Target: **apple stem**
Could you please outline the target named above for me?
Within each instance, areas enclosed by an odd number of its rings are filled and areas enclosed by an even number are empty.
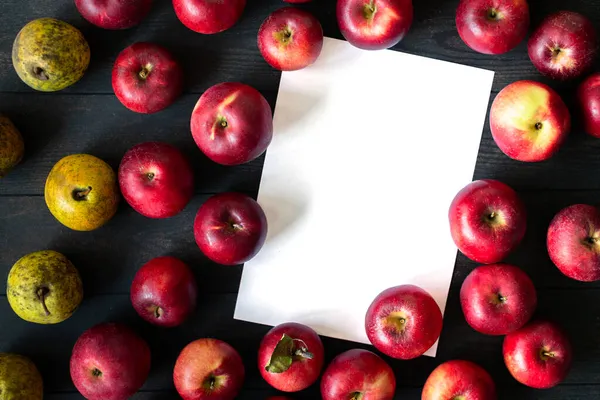
[[[155,175],[153,172],[148,172],[150,173],[147,173],[146,177],[148,181],[152,181],[154,179]]]
[[[542,356],[545,358],[554,358],[554,353],[543,350],[542,352]]]
[[[103,374],[102,373],[99,369],[95,368],[92,371],[92,375],[95,377],[99,377]]]
[[[537,122],[535,125],[535,129],[537,130],[541,130],[543,126],[544,125],[540,122]]]
[[[162,313],[162,308],[157,306],[156,308],[155,306],[154,314],[155,318],[160,318],[162,316],[163,312]]]
[[[489,10],[488,14],[488,18],[491,20],[496,20],[498,16],[497,10],[494,8],[493,8]]]
[[[374,0],[371,0],[369,3],[364,6],[364,11],[363,9],[364,17],[368,20],[372,20],[377,11],[377,8],[374,3]]]
[[[32,72],[35,77],[40,80],[45,81],[49,80],[49,76],[47,74],[44,69],[38,66],[36,66],[32,68]]]
[[[139,73],[139,76],[142,80],[146,80],[148,77],[151,71],[151,68],[148,66],[144,66]]]
[[[360,392],[354,392],[353,394],[352,392],[352,398],[351,396],[350,400],[362,400],[363,396],[364,395]]]
[[[313,353],[309,352],[306,348],[302,347],[304,348],[300,348],[295,351],[294,355],[300,357],[307,359],[313,359],[314,357]]]
[[[50,316],[50,313],[45,302],[46,297],[49,293],[50,292],[48,288],[44,287],[41,287],[37,289],[36,294],[38,298],[41,302],[46,316]]]

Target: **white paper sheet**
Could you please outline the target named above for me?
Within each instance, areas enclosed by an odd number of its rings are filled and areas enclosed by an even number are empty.
[[[326,38],[321,56],[314,65],[303,70],[283,73],[274,115],[275,137],[267,152],[258,200],[267,214],[269,231],[265,245],[259,254],[244,266],[234,318],[272,326],[290,321],[306,324],[322,335],[362,343],[369,343],[364,327],[365,312],[376,295],[390,286],[409,283],[418,285],[431,293],[444,311],[457,251],[450,236],[447,216],[448,208],[455,194],[472,179],[494,74],[490,71],[392,51],[362,51],[341,40]],[[437,343],[425,355],[436,356]]]

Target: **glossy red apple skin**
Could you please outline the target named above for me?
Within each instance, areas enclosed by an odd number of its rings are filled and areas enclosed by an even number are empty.
[[[113,30],[127,29],[140,24],[150,11],[152,6],[152,0],[75,0],[76,7],[82,16],[89,22],[101,28]]]
[[[527,34],[530,22],[530,15],[527,0],[461,0],[456,13],[456,24],[459,35],[466,45],[477,52],[485,54],[503,54],[513,49],[524,40]]]
[[[197,297],[197,284],[191,269],[182,261],[174,257],[164,256],[152,259],[141,267],[134,277],[130,291],[131,302],[138,315],[151,324],[164,327],[174,327],[182,324],[192,313],[196,307]]]
[[[266,216],[262,208],[253,198],[239,193],[229,192],[215,195],[209,198],[199,209],[194,222],[194,232],[196,243],[204,254],[214,262],[224,265],[237,265],[245,263],[254,257],[260,250],[265,242],[268,229]]]
[[[460,299],[462,310],[467,322],[474,330],[487,335],[505,335],[515,331],[525,325],[531,318],[537,307],[537,295],[535,287],[528,275],[519,268],[508,264],[496,264],[476,267],[464,280],[460,292]]]
[[[158,112],[173,104],[182,93],[183,85],[183,72],[178,62],[168,50],[156,44],[147,42],[137,42],[124,49],[118,56],[112,69],[112,87],[117,98],[126,108],[137,113],[150,114]]]
[[[205,0],[173,0],[173,4],[176,15],[181,22],[188,28],[198,33],[207,34],[214,34],[222,32],[229,29],[235,25],[241,17],[246,5],[246,0],[209,1]]]
[[[414,15],[412,0],[337,0],[336,14],[339,27],[342,34],[347,41],[354,46],[366,50],[380,50],[389,48],[399,43],[405,36],[412,25]],[[374,8],[367,8],[372,4]]]
[[[361,400],[393,400],[396,387],[396,381],[394,373],[390,366],[380,357],[374,353],[363,349],[351,349],[336,356],[327,367],[323,374],[320,385],[322,400],[331,400],[350,399],[355,392],[362,394]]]
[[[275,11],[261,24],[258,35],[258,48],[266,62],[274,68],[283,71],[293,71],[302,69],[314,63],[321,53],[323,45],[323,32],[322,27],[318,19],[310,13],[301,9],[293,7],[284,7]]]
[[[493,138],[495,142],[504,154],[513,159],[524,162],[537,162],[546,160],[556,154],[568,136],[571,126],[570,112],[560,96],[548,86],[539,82],[522,80],[510,84],[501,90],[494,100],[490,110],[490,126]]]
[[[593,206],[585,204],[576,204],[567,207],[558,212],[551,221],[547,234],[547,247],[550,258],[560,271],[569,278],[585,282],[591,282],[600,280],[600,210]]]
[[[191,130],[194,141],[207,157],[218,164],[230,166],[243,164],[253,160],[265,152],[272,140],[273,132],[273,123],[271,107],[261,93],[252,87],[241,83],[227,82],[212,86],[200,97],[193,111],[191,119]]]
[[[465,256],[474,261],[483,264],[499,263],[518,246],[524,237],[526,229],[526,212],[525,207],[515,191],[511,187],[499,181],[490,179],[485,179],[472,182],[459,191],[453,200],[449,209],[449,218],[451,234],[454,242],[458,248]]]
[[[426,381],[422,393],[421,400],[452,400],[456,399],[465,400],[493,400],[497,399],[496,386],[493,380],[487,371],[480,366],[472,362],[464,360],[451,360],[441,364],[434,369]]]
[[[148,376],[151,364],[151,353],[147,343],[128,327],[118,323],[101,323],[86,330],[78,339],[73,348],[70,363],[70,372],[72,380],[78,391],[88,400],[124,400],[129,398],[141,388]]]
[[[438,339],[442,331],[443,319],[442,313],[437,303],[429,293],[418,286],[405,284],[388,288],[380,293],[373,301],[367,311],[365,318],[365,329],[370,342],[381,352],[393,358],[406,360],[415,358],[420,356],[433,346]]]
[[[120,189],[126,201],[135,211],[149,218],[167,218],[172,217],[180,213],[190,201],[194,192],[194,175],[190,163],[179,149],[167,143],[161,142],[145,142],[134,146],[126,152],[120,164],[118,175]]]
[[[305,325],[292,322],[281,324],[272,328],[263,338],[259,346],[258,357],[258,367],[263,379],[276,389],[285,392],[297,392],[307,388],[316,382],[320,375],[324,364],[324,348],[321,340],[318,334],[311,328]],[[296,347],[304,349],[312,354],[312,358],[297,357],[293,359],[292,364],[286,371],[277,373],[269,372],[266,368],[269,364],[276,347],[284,335],[286,335],[293,339]]]
[[[245,368],[239,353],[229,344],[221,340],[210,338],[202,338],[189,343],[180,353],[176,361],[173,374],[175,388],[183,400],[233,400],[241,390],[245,379]]]
[[[548,15],[534,31],[531,36],[528,43],[528,51],[530,59],[539,72],[553,79],[562,80],[574,79],[590,69],[596,57],[598,43],[596,31],[591,21],[581,14],[571,11],[560,11],[555,13]]]
[[[572,360],[572,349],[569,338],[557,324],[547,321],[533,321],[521,329],[506,336],[503,343],[503,353],[505,364],[513,377],[522,384],[537,389],[547,389],[555,386],[564,380],[570,371]]]
[[[578,87],[577,96],[585,131],[589,134],[600,139],[600,73],[594,73],[585,79]]]

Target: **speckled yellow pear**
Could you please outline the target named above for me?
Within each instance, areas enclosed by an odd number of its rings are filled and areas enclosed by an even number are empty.
[[[21,134],[9,118],[1,114],[0,115],[0,178],[4,177],[9,172],[21,161],[24,153],[24,143]]]
[[[0,353],[0,400],[43,400],[43,379],[36,365],[27,357],[19,354],[9,353]]]

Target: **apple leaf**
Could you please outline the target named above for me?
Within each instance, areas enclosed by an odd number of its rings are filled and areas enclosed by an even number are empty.
[[[284,333],[282,337],[276,346],[270,358],[269,363],[266,367],[266,371],[273,373],[282,373],[288,370],[292,364],[293,360],[294,344],[294,340],[289,336]]]

